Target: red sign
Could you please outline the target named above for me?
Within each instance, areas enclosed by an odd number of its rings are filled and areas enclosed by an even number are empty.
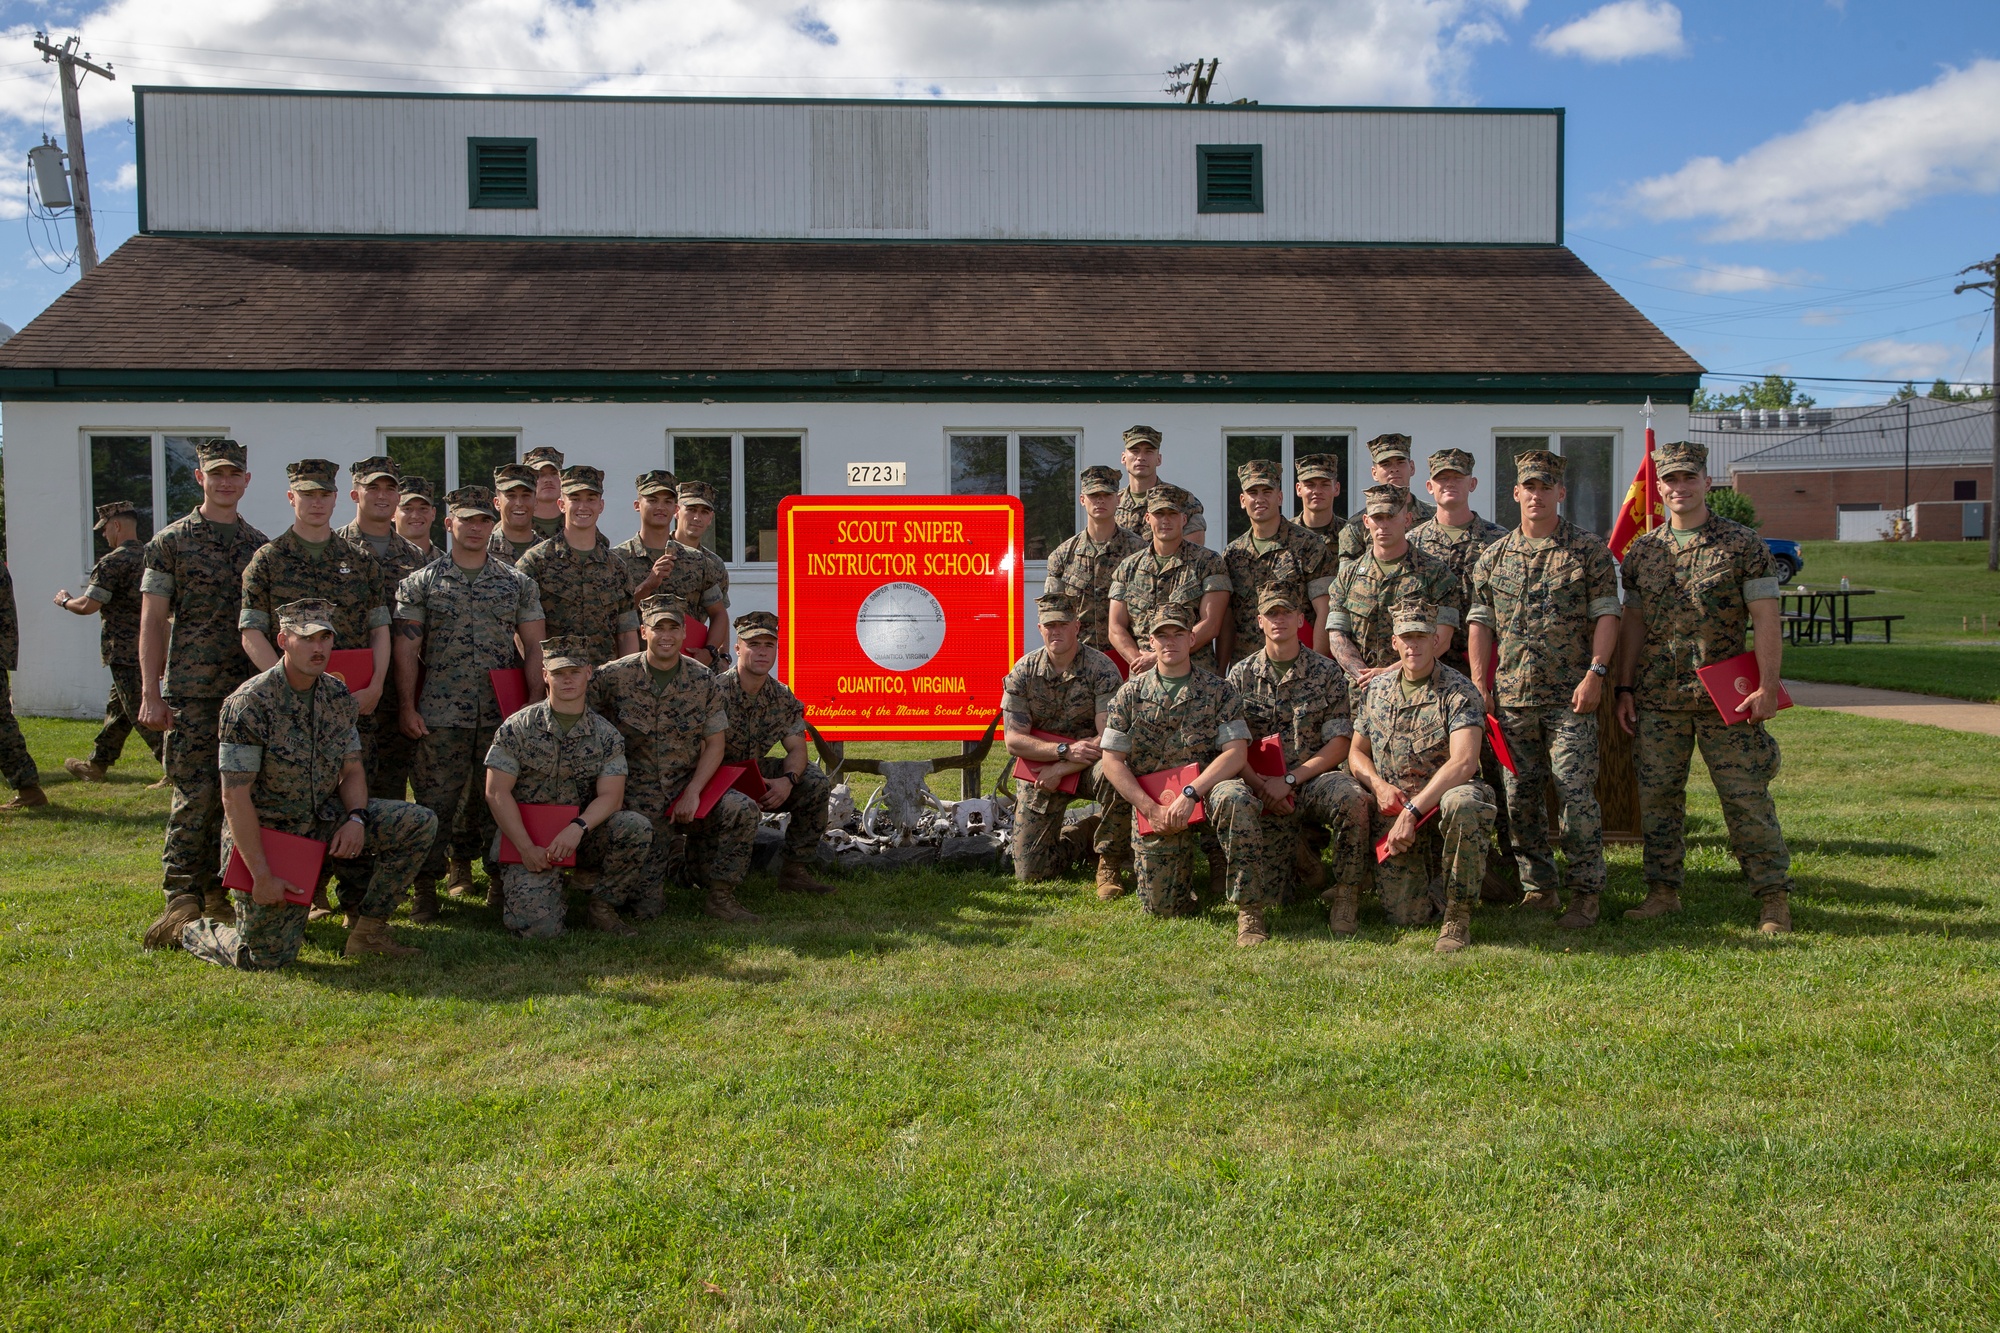
[[[979,740],[999,709],[1001,681],[1022,652],[1024,514],[1019,499],[1008,496],[869,497],[793,496],[780,501],[778,605],[782,619],[782,677],[803,703],[809,720],[829,740],[880,739]]]

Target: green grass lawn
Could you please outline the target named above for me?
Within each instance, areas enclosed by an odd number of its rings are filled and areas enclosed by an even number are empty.
[[[853,876],[832,899],[780,898],[759,878],[745,892],[765,925],[725,927],[680,904],[633,941],[585,934],[524,946],[471,906],[398,934],[428,951],[418,961],[344,960],[335,924],[313,926],[301,965],[275,976],[228,973],[136,943],[156,909],[162,793],[143,762],[92,788],[51,779],[57,810],[0,819],[0,1329],[1329,1328],[1992,1329],[2000,1320],[2000,740],[1796,709],[1774,723],[1787,751],[1778,800],[1797,861],[1796,936],[1760,938],[1697,763],[1687,911],[1641,927],[1617,917],[1642,894],[1635,848],[1614,848],[1605,927],[1582,937],[1503,911],[1476,915],[1473,950],[1437,960],[1430,930],[1391,930],[1370,904],[1359,940],[1335,943],[1316,912],[1287,911],[1270,946],[1239,953],[1225,913],[1166,924],[1094,899],[1082,881],[1024,889],[985,873]],[[30,743],[46,770],[87,744],[87,724],[31,720]]]
[[[1787,647],[1784,674],[1794,678],[1932,693],[1981,701],[2000,701],[2000,573],[1988,572],[1984,543],[1857,543],[1811,542],[1802,544],[1807,566],[1802,580],[1810,587],[1836,586],[1844,573],[1855,587],[1877,589],[1875,595],[1853,601],[1855,613],[1903,615],[1894,627],[1893,642]],[[1857,633],[1875,633],[1878,628],[1864,625]],[[1986,615],[1987,631],[1980,633],[1980,615]]]

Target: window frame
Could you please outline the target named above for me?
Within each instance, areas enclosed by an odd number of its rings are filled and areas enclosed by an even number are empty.
[[[745,461],[744,444],[746,437],[795,437],[799,440],[800,462],[800,494],[806,493],[806,481],[811,475],[811,433],[802,426],[724,428],[699,426],[668,427],[664,433],[664,467],[680,479],[675,463],[675,439],[679,434],[694,437],[728,437],[730,441],[730,483],[729,512],[732,552],[722,555],[726,566],[732,573],[740,571],[776,570],[776,563],[743,559],[748,547],[746,539],[747,503],[745,492]]]
[[[990,426],[947,426],[941,434],[940,474],[943,479],[946,493],[950,493],[952,437],[957,436],[986,436],[1003,435],[1006,439],[1006,495],[1021,500],[1020,441],[1022,436],[1066,436],[1074,441],[1071,481],[1072,535],[1083,529],[1079,496],[1081,470],[1085,467],[1086,433],[1082,427]],[[1030,559],[1023,554],[1025,564],[1046,563],[1047,555]]]
[[[167,438],[226,439],[236,438],[228,428],[157,428],[138,426],[87,426],[79,429],[78,436],[81,493],[85,500],[80,512],[85,569],[92,568],[100,554],[95,527],[95,507],[100,501],[94,491],[92,437],[149,437],[149,462],[151,477],[151,504],[154,534],[184,515],[170,513],[167,507],[168,475],[166,444]]]
[[[511,436],[515,441],[514,461],[519,462],[523,456],[525,432],[521,427],[442,427],[376,428],[373,456],[389,456],[389,437],[444,437],[445,477],[428,479],[437,487],[440,506],[444,495],[467,483],[460,477],[459,439],[466,436],[485,438]],[[492,478],[487,476],[473,483],[492,487]]]
[[[1576,427],[1489,427],[1489,442],[1493,483],[1492,521],[1507,526],[1518,526],[1518,513],[1512,525],[1502,523],[1502,504],[1512,504],[1511,487],[1504,490],[1499,486],[1503,457],[1498,441],[1504,437],[1541,437],[1545,446],[1567,460],[1571,457],[1561,446],[1567,437],[1610,437],[1610,473],[1607,494],[1610,500],[1609,523],[1615,526],[1624,495],[1618,481],[1627,431],[1625,427],[1608,425]],[[1570,502],[1566,501],[1561,508],[1561,517],[1576,522]],[[1608,539],[1609,531],[1600,535]]]
[[[538,210],[538,140],[533,137],[503,136],[468,136],[467,141],[468,209],[507,210]],[[490,199],[482,197],[480,175],[480,151],[483,147],[526,146],[526,172],[525,203],[512,196]]]
[[[1261,214],[1265,212],[1265,199],[1262,143],[1254,144],[1197,144],[1197,213],[1202,214]],[[1211,200],[1209,182],[1212,158],[1224,154],[1239,154],[1250,153],[1251,198],[1248,202]]]

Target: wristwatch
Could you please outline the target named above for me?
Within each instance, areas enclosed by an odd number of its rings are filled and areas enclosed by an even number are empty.
[[[1635,687],[1627,685],[1616,685],[1614,688],[1614,695],[1631,695],[1636,693]]]
[[[368,815],[365,807],[353,808],[348,813],[349,822],[361,823],[365,830],[368,826]]]
[[[588,833],[589,827],[583,817],[580,815],[569,822]]]
[[[1608,665],[1596,662],[1592,662],[1588,668],[1589,673],[1602,678],[1608,676]]]
[[[1289,787],[1296,787],[1297,783],[1297,778],[1295,773],[1287,771],[1283,776],[1284,783]]]
[[[1191,800],[1199,800],[1198,794],[1195,788],[1191,785],[1186,785],[1181,790],[1183,795]]]
[[[1070,752],[1070,743],[1066,742],[1059,742],[1056,747],[1056,754],[1059,761],[1067,760]]]

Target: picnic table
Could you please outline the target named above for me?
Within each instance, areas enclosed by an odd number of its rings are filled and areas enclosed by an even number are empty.
[[[1876,595],[1877,590],[1870,588],[1811,587],[1799,585],[1789,590],[1781,589],[1781,614],[1788,642],[1794,645],[1804,642],[1819,644],[1823,632],[1830,643],[1854,643],[1854,624],[1881,623],[1885,643],[1890,641],[1893,622],[1905,617],[1891,614],[1853,614],[1852,598]]]

